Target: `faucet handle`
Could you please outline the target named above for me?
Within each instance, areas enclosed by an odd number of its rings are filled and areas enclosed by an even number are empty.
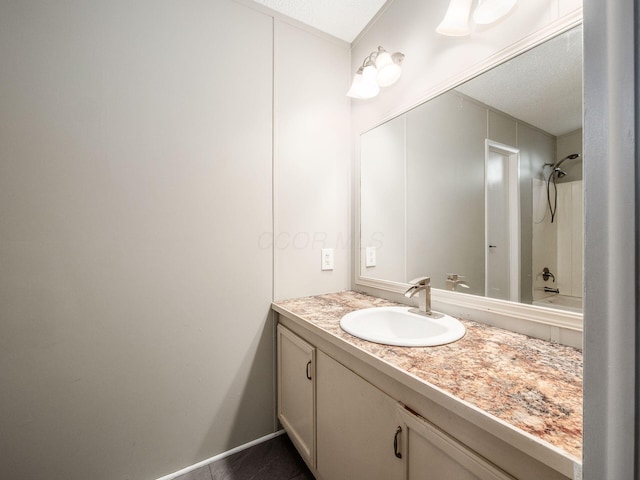
[[[449,273],[451,274],[447,274],[447,280],[450,281],[456,281],[466,278],[464,277],[466,276],[457,274]]]
[[[469,289],[470,287],[464,279],[465,277],[462,275],[451,273],[447,274],[446,285],[446,290],[457,291],[457,287],[461,287]]]
[[[430,277],[419,277],[409,281],[410,284],[420,286],[429,286],[430,284]]]
[[[556,280],[554,275],[550,272],[548,267],[544,267],[542,273],[540,274],[538,274],[538,276],[542,275],[543,279],[545,282],[549,280],[550,277],[555,284],[555,282]]]

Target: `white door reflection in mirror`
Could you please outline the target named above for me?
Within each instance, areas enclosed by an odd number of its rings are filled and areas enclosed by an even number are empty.
[[[486,296],[492,298],[515,301],[520,301],[520,285],[519,276],[520,264],[519,243],[520,239],[519,212],[520,205],[519,198],[519,160],[518,149],[487,140],[486,145],[486,172],[485,176],[486,208],[486,246]]]

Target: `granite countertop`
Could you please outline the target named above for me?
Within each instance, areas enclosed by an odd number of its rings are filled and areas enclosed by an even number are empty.
[[[340,328],[339,321],[346,313],[363,308],[398,305],[393,302],[351,291],[274,302],[275,306],[287,311],[337,337],[482,410],[560,449],[579,460],[582,454],[582,353],[576,349],[468,320],[461,320],[467,331],[462,339],[454,343],[436,347],[400,347],[383,345],[362,340],[347,333]]]

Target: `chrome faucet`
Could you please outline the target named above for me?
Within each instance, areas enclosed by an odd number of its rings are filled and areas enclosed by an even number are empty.
[[[419,308],[417,309],[417,313],[428,315],[431,315],[431,294],[430,277],[420,277],[409,281],[411,285],[404,294],[406,297],[410,298],[424,290],[424,294],[419,296]]]
[[[460,286],[464,288],[470,288],[467,282],[463,280],[464,276],[456,274],[448,274],[446,281],[446,289],[452,291],[457,291],[457,287]]]

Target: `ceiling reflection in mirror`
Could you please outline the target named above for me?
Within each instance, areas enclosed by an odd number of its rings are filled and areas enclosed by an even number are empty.
[[[361,172],[360,197],[361,242],[360,277],[404,283],[421,276],[431,276],[432,287],[571,311],[581,311],[583,247],[582,162],[582,28],[576,27],[441,95],[361,135],[360,162]]]

